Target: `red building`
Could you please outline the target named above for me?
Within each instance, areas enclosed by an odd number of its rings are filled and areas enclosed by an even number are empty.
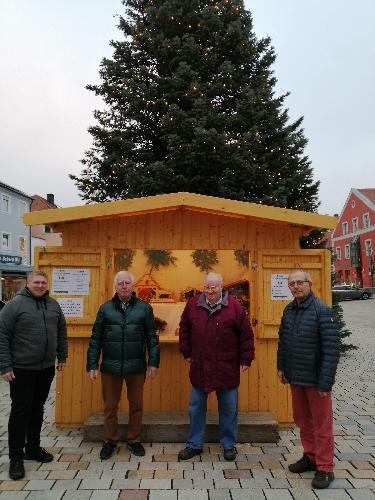
[[[342,212],[339,217],[337,226],[333,232],[332,237],[332,246],[334,253],[334,267],[336,282],[338,284],[346,283],[366,287],[370,287],[375,285],[375,188],[363,189],[358,189],[352,188],[347,199]]]

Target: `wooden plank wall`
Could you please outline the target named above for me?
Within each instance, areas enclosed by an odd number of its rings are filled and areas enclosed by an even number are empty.
[[[145,249],[149,248],[178,249],[240,249],[249,250],[252,261],[260,250],[271,249],[299,249],[300,227],[276,223],[265,223],[238,218],[191,211],[183,209],[137,216],[126,216],[97,220],[59,224],[58,230],[63,232],[63,251],[70,253],[76,247],[101,249],[101,272],[105,274],[106,292],[108,299],[112,289],[113,270],[109,268],[114,249],[123,248]],[[278,383],[276,375],[276,360],[277,338],[258,338],[256,327],[256,358],[250,370],[242,375],[239,391],[239,411],[272,411],[280,422],[292,422],[289,390]],[[100,411],[102,407],[100,380],[93,383],[89,382],[85,368],[89,330],[82,328],[82,337],[74,330],[74,338],[70,338],[70,353],[66,372],[58,378],[56,423],[66,426],[79,426],[94,411]],[[178,351],[178,345],[174,343],[161,345],[161,367],[157,380],[146,382],[144,397],[145,410],[164,411],[187,410],[190,388],[187,365]],[[251,301],[251,315],[256,309],[257,281],[255,273],[250,271]],[[209,409],[216,408],[215,396],[209,399]],[[120,405],[122,410],[128,409],[125,397]],[[103,294],[103,283],[97,293]],[[103,261],[103,250],[107,255]],[[77,266],[85,265],[76,261]]]

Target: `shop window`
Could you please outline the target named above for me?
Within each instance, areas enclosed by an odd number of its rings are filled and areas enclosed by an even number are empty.
[[[11,250],[11,233],[6,232],[2,232],[1,235],[1,240],[2,250]]]
[[[11,201],[10,196],[6,194],[2,194],[1,197],[1,211],[6,213],[10,213],[11,207]]]

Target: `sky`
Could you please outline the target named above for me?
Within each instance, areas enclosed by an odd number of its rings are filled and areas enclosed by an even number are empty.
[[[53,193],[58,206],[65,207],[83,204],[73,181],[69,180],[68,173],[79,174],[82,168],[80,161],[92,143],[87,128],[95,123],[93,111],[102,107],[102,102],[84,87],[88,84],[99,83],[99,66],[102,58],[112,56],[109,40],[121,38],[116,15],[125,12],[120,0],[0,0],[0,180],[31,195]],[[375,89],[375,0],[245,0],[245,7],[251,11],[256,37],[270,36],[277,55],[274,71],[278,81],[276,89],[279,93],[291,92],[285,103],[292,121],[304,115],[303,126],[308,143],[306,153],[311,161],[315,180],[321,180],[319,213],[326,214],[340,213],[350,189],[375,187]]]

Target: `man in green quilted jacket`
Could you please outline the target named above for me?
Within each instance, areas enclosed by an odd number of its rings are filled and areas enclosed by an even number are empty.
[[[102,358],[100,367],[104,408],[104,443],[100,453],[100,459],[109,459],[115,451],[119,440],[117,413],[124,379],[127,389],[127,397],[129,404],[129,415],[127,445],[130,451],[137,456],[142,456],[146,453],[140,441],[143,410],[143,389],[146,373],[153,378],[157,375],[160,357],[159,344],[152,308],[148,303],[138,299],[133,291],[134,279],[133,275],[126,271],[121,271],[116,274],[114,281],[116,292],[113,298],[100,306],[92,331],[87,354],[87,369],[91,381],[95,380],[98,375],[100,353]],[[148,355],[146,360],[146,350]]]

